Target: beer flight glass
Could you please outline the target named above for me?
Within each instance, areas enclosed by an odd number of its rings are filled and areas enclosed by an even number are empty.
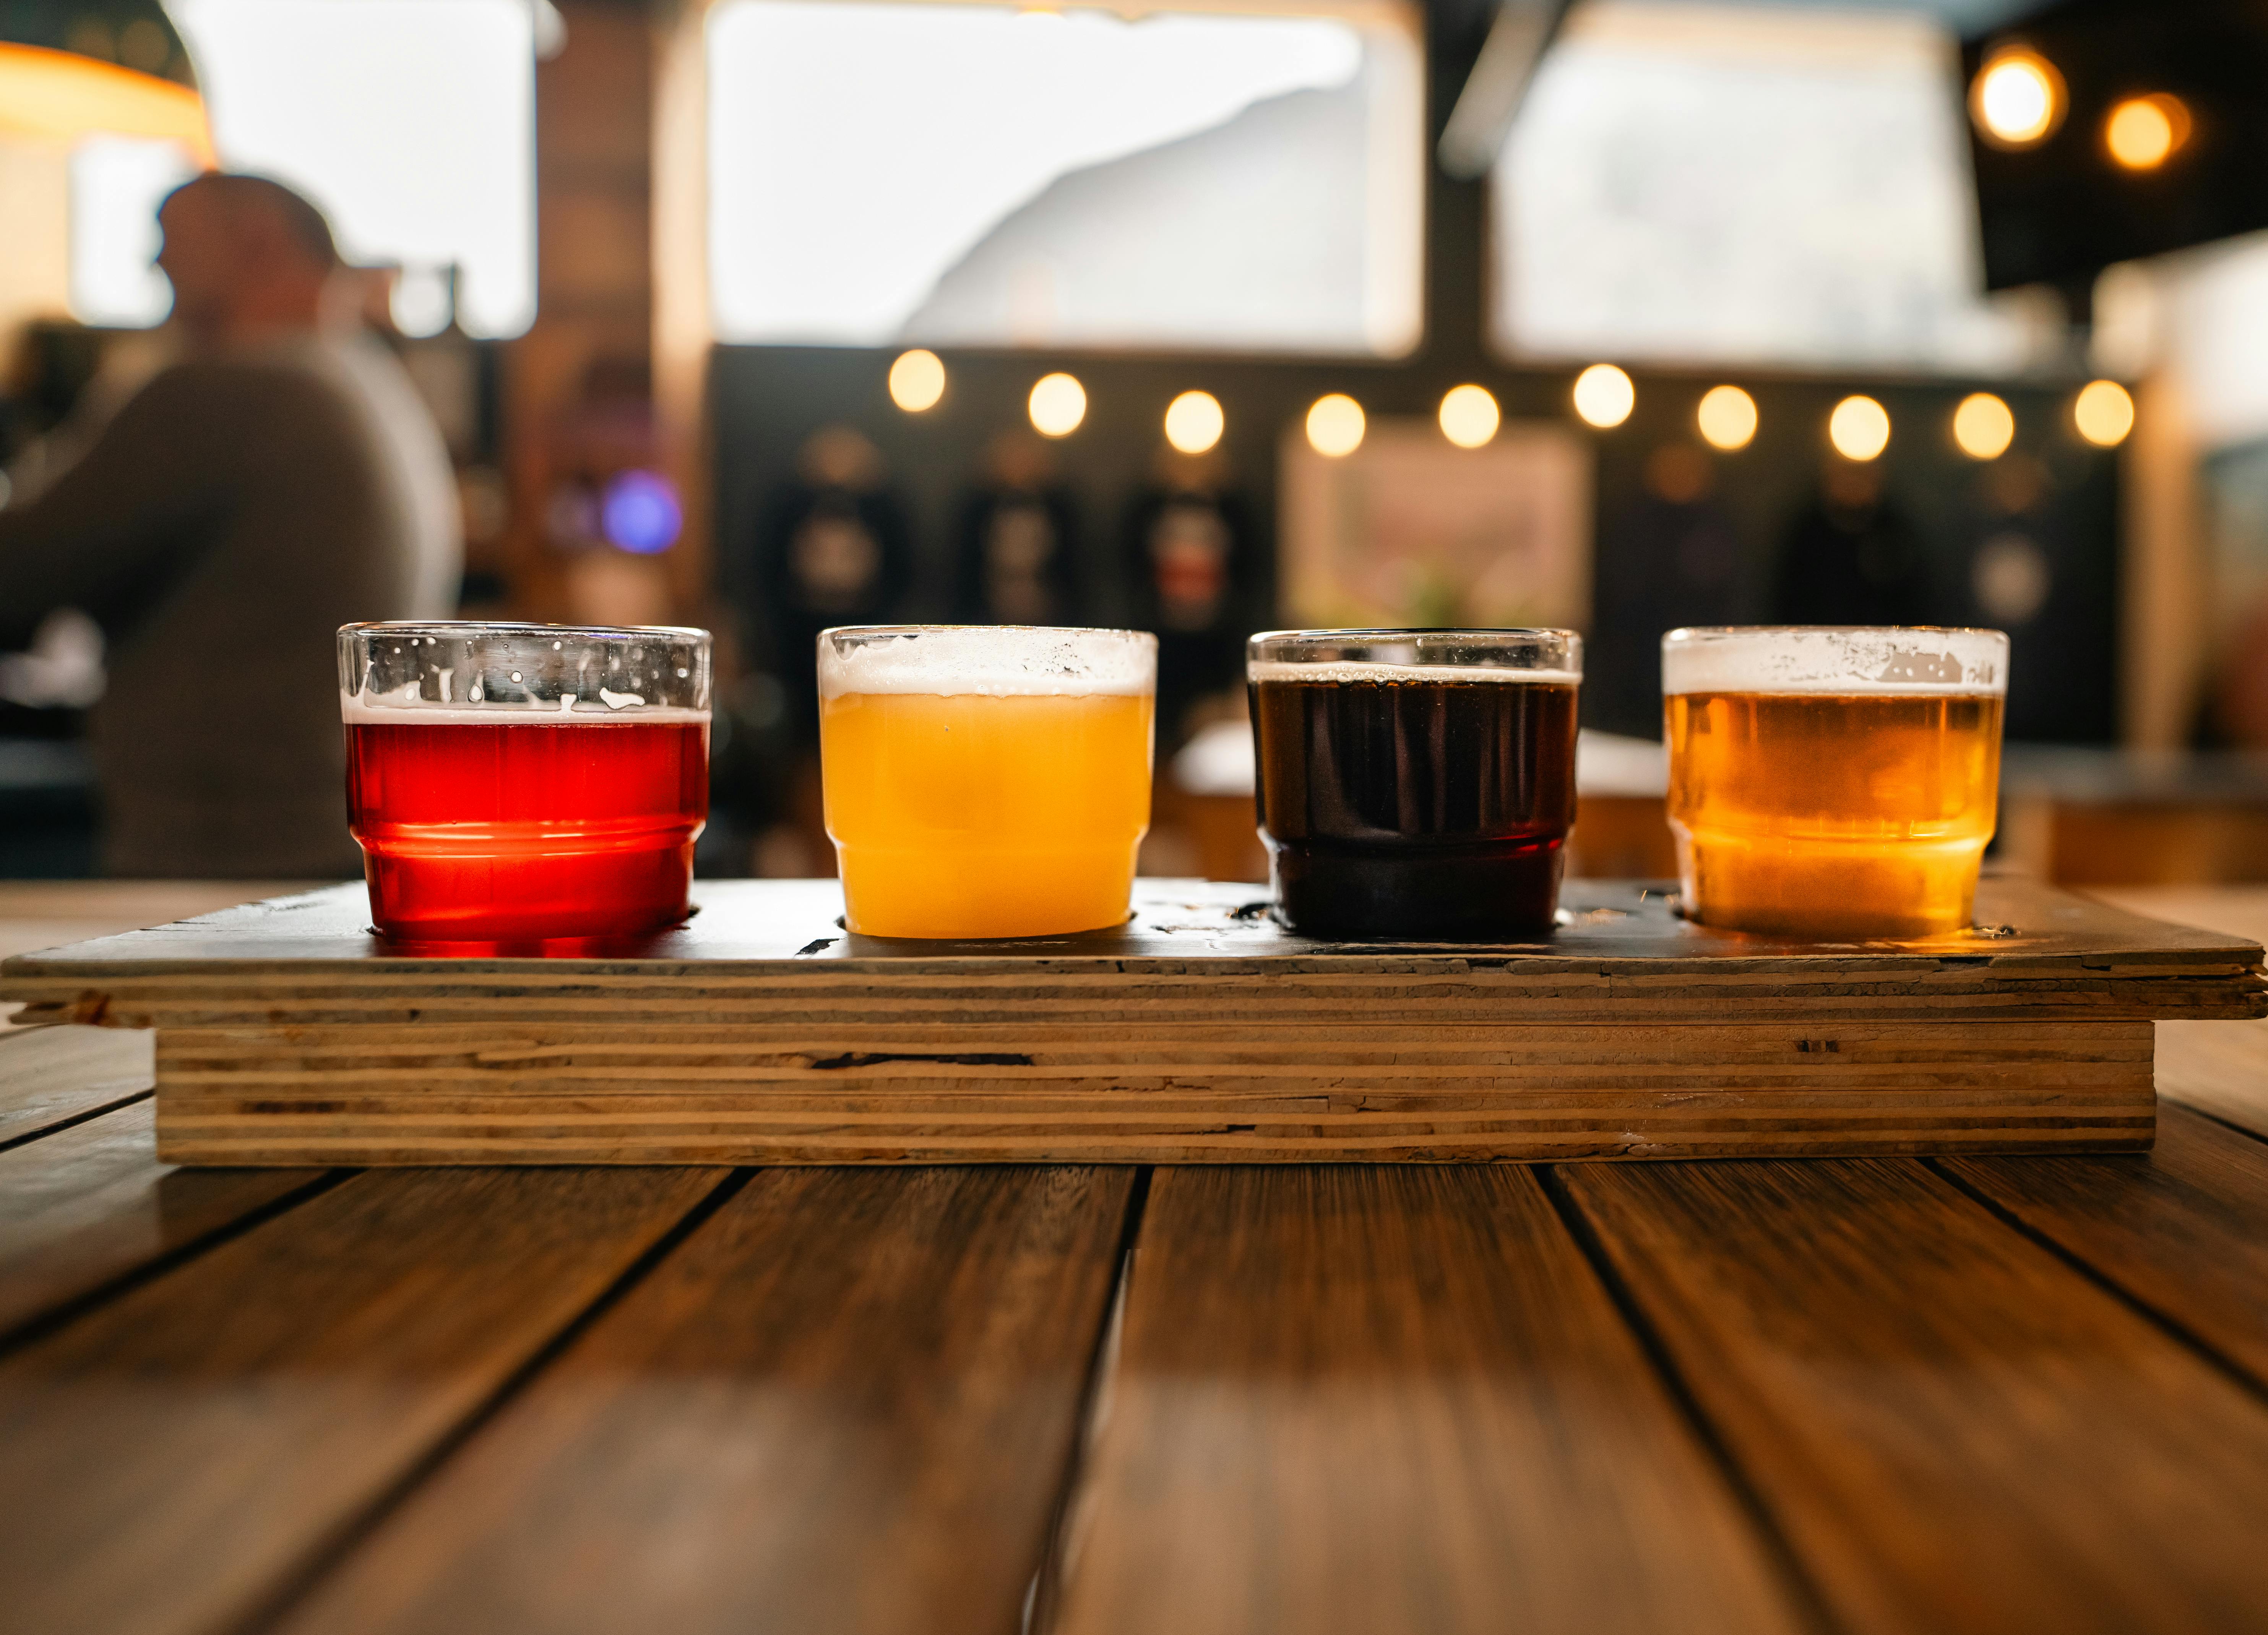
[[[954,939],[1051,935],[1118,925],[1129,917],[1137,851],[1149,821],[1157,644],[1152,634],[1121,630],[1024,627],[898,626],[835,628],[817,640],[825,828],[837,851],[850,931],[884,937]]]
[[[1581,638],[1558,630],[1283,631],[1254,636],[1248,645],[1248,681],[1256,740],[1258,807],[1278,915],[1292,931],[1320,937],[1464,940],[1541,937],[1553,930],[1566,837],[1575,813],[1576,697],[1581,673]]]
[[[2009,641],[2003,632],[1960,629],[1783,627],[1676,630],[1663,637],[1662,668],[1670,778],[1668,800],[1687,913],[1707,925],[1830,940],[1937,936],[1970,925],[1982,854],[1994,830]]]
[[[645,933],[675,924],[688,914],[694,842],[706,822],[711,639],[705,630],[669,628],[576,628],[512,623],[388,622],[343,626],[337,647],[348,754],[348,802],[351,831],[363,850],[373,922],[388,939],[471,952]]]

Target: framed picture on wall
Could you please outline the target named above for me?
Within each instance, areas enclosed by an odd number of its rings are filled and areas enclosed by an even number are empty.
[[[1475,450],[1452,446],[1429,419],[1373,420],[1359,448],[1336,459],[1315,452],[1296,426],[1288,429],[1281,454],[1281,574],[1286,616],[1311,626],[1586,626],[1590,613],[1593,453],[1580,435],[1556,423],[1506,422],[1491,441]]]

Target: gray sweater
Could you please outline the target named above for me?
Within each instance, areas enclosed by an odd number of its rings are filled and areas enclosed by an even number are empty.
[[[457,504],[446,451],[399,364],[372,340],[308,336],[180,362],[159,373],[131,398],[79,459],[27,504],[0,511],[0,650],[19,648],[49,611],[74,606],[95,617],[109,638],[108,687],[91,727],[104,806],[105,866],[115,875],[313,880],[359,874],[359,857],[344,826],[342,741],[334,650],[335,627],[355,620],[447,617],[462,564]]]

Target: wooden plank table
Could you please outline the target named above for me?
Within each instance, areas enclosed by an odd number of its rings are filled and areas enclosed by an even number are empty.
[[[2268,1021],[2160,1023],[2161,1138],[2148,1155],[1419,1167],[605,1168],[177,1171],[157,1162],[135,1035],[54,1026],[0,1036],[0,1104],[41,1108],[0,1132],[0,1626],[12,1634],[824,1631],[1910,1632],[2251,1631],[2268,1617]],[[2268,892],[2121,897],[2240,937],[2268,927]]]

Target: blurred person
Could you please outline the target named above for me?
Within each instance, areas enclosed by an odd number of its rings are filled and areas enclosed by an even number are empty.
[[[0,649],[19,648],[52,610],[77,607],[96,619],[108,642],[108,685],[90,726],[104,810],[104,865],[112,874],[214,878],[325,878],[359,874],[359,856],[346,829],[334,632],[349,621],[448,616],[461,570],[460,528],[450,464],[437,429],[397,362],[358,326],[328,221],[299,194],[266,178],[210,173],[179,188],[161,205],[159,266],[172,283],[180,357],[142,387],[29,502],[0,510]]]

